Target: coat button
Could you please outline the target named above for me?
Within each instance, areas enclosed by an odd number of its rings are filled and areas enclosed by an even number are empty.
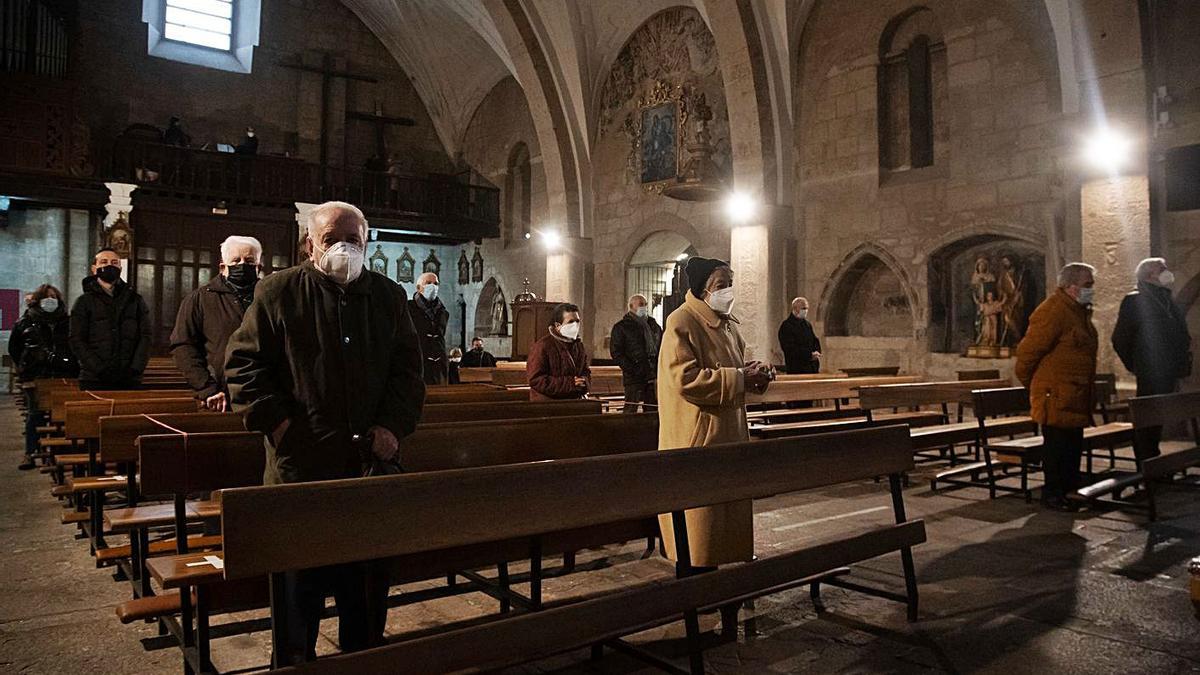
[[[351,340],[352,339],[348,336],[345,336],[343,339],[344,344],[350,344]]]

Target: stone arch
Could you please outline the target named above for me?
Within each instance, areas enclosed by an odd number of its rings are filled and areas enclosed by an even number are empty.
[[[884,248],[869,242],[860,245],[844,258],[823,289],[817,311],[817,319],[824,322],[825,334],[831,336],[863,335],[859,323],[867,309],[862,297],[864,293],[893,290],[883,300],[882,309],[885,313],[904,318],[875,323],[881,337],[909,337],[916,332],[920,306],[918,297],[903,267]],[[898,329],[902,326],[905,330],[902,335]]]
[[[692,255],[696,255],[695,240],[690,239],[676,231],[668,229],[659,229],[642,238],[625,261],[623,268],[625,279],[625,295],[641,294],[650,301],[652,315],[661,323],[670,309],[674,308],[671,299],[682,262]]]
[[[629,239],[623,245],[619,258],[621,262],[622,268],[627,268],[638,250],[648,237],[660,232],[672,232],[689,241],[699,251],[703,251],[699,247],[704,239],[698,230],[688,221],[675,214],[664,212],[659,212],[646,217],[642,221],[642,231],[648,231],[647,235],[639,239]]]
[[[476,304],[472,337],[503,337],[509,335],[508,325],[509,321],[507,301],[503,291],[495,277],[490,277],[483,286]]]
[[[506,165],[504,192],[504,200],[505,208],[501,234],[503,244],[506,248],[523,242],[531,230],[531,206],[532,175],[530,151],[524,142],[517,142],[510,151]]]

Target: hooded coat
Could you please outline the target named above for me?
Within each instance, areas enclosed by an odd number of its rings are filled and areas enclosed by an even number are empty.
[[[1019,381],[1030,390],[1031,417],[1041,425],[1064,428],[1080,428],[1092,425],[1093,387],[1097,363],[1098,336],[1091,319],[1091,310],[1080,304],[1063,290],[1059,288],[1032,313],[1026,334],[1018,345],[1015,373]]]
[[[749,440],[745,403],[744,357],[745,345],[737,329],[737,319],[732,316],[719,315],[689,290],[683,305],[667,318],[658,366],[659,450],[665,451]],[[746,500],[693,509],[685,511],[691,560],[693,566],[710,566],[751,560],[753,553],[753,520],[752,501]],[[659,521],[668,557],[676,559],[673,528],[670,514],[660,514]]]
[[[1112,337],[1113,347],[1126,368],[1138,377],[1139,384],[1154,391],[1145,393],[1168,393],[1174,390],[1176,381],[1191,374],[1191,361],[1190,336],[1183,313],[1174,301],[1168,288],[1142,282],[1137,289],[1123,298]]]
[[[423,377],[425,384],[446,384],[448,380],[448,361],[445,336],[450,313],[439,299],[428,301],[419,294],[408,302],[411,320],[419,338]]]
[[[89,276],[82,281],[84,293],[75,302],[70,315],[70,345],[80,365],[80,380],[83,385],[132,386],[138,384],[149,359],[152,334],[148,308],[144,300],[126,282],[118,279],[109,295],[95,276]]]
[[[241,324],[228,341],[225,375],[234,409],[245,414],[246,429],[263,432],[267,458],[264,482],[270,484],[361,477],[364,462],[351,438],[379,424],[400,439],[412,433],[421,414],[424,398],[418,339],[409,317],[405,290],[382,275],[364,270],[357,279],[343,287],[331,281],[309,262],[270,275],[259,282],[255,297]],[[286,419],[291,423],[276,447],[269,436]]]
[[[171,353],[175,363],[195,392],[198,399],[203,400],[225,390],[225,352],[230,337],[241,324],[244,312],[235,289],[228,284],[224,276],[219,276],[189,294],[180,305],[170,342]]]
[[[20,381],[25,382],[38,378],[52,377],[73,378],[78,374],[78,365],[69,345],[69,318],[65,305],[61,304],[55,312],[46,312],[36,305],[30,308],[12,329],[8,346],[9,352],[20,373]]]

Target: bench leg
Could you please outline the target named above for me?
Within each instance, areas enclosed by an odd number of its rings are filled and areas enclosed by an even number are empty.
[[[700,641],[700,634],[698,614],[695,610],[690,610],[684,613],[685,628],[689,659],[689,669],[692,675],[703,675],[705,671],[702,648]]]
[[[500,600],[499,610],[501,614],[508,614],[511,610],[511,602],[507,596],[509,589],[509,572],[507,562],[498,563],[498,587],[504,598]]]
[[[195,639],[192,615],[191,588],[185,586],[179,589],[180,607],[180,625],[182,638],[181,647],[184,658],[184,675],[193,675],[194,670],[188,657],[188,652],[195,644]]]
[[[989,499],[996,499],[996,487],[994,469],[989,450],[985,446],[983,450],[989,489]]]
[[[739,621],[740,603],[736,602],[721,606],[720,608],[721,626],[721,633],[723,638],[728,641],[736,641]]]
[[[810,598],[815,610],[819,614],[824,613],[826,610],[821,596],[820,585],[820,581],[814,581],[810,586]]]
[[[196,604],[195,608],[196,618],[196,641],[197,659],[199,664],[200,672],[206,674],[215,672],[210,659],[209,607],[209,598],[205,585],[199,585],[196,590]]]
[[[1032,503],[1032,494],[1028,487],[1028,464],[1023,460],[1021,466],[1021,490],[1024,494],[1026,503]]]
[[[540,610],[542,607],[542,547],[540,537],[534,537],[530,544],[530,569],[529,573],[530,587],[530,598],[533,610]]]

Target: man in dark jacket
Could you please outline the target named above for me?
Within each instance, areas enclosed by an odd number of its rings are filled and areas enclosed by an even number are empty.
[[[611,357],[621,369],[624,389],[624,413],[638,413],[641,404],[646,404],[652,408],[656,405],[658,354],[662,339],[662,329],[650,314],[647,299],[641,295],[633,295],[628,302],[629,311],[611,329],[609,349]]]
[[[483,338],[475,337],[472,341],[470,350],[464,354],[460,366],[464,368],[491,368],[496,366],[496,361],[493,355],[485,351]]]
[[[30,382],[37,378],[57,377],[72,378],[78,375],[78,366],[69,344],[69,318],[60,291],[54,286],[47,284],[38,288],[32,295],[32,303],[12,329],[8,349],[21,382]],[[34,388],[24,389],[27,406],[25,437],[25,457],[19,469],[30,470],[35,467],[32,457],[38,446],[37,427],[45,423],[43,415],[39,413]]]
[[[778,331],[778,339],[785,358],[786,372],[790,374],[803,374],[818,373],[820,369],[821,346],[812,325],[808,320],[809,304],[806,298],[798,297],[792,301],[790,314],[781,324]]]
[[[1136,272],[1137,289],[1123,298],[1112,337],[1113,346],[1124,366],[1137,377],[1137,396],[1173,393],[1177,390],[1178,381],[1191,374],[1191,358],[1190,337],[1184,314],[1173,300],[1170,289],[1175,277],[1163,258],[1148,258],[1139,263]],[[1140,458],[1158,456],[1162,427],[1144,429],[1135,445]]]
[[[409,313],[419,338],[424,382],[428,384],[445,384],[449,381],[447,375],[448,365],[445,336],[450,314],[438,297],[439,281],[437,274],[427,272],[418,277],[416,286],[417,294],[410,302]]]
[[[121,260],[114,250],[102,249],[95,254],[91,274],[82,281],[84,292],[72,307],[70,319],[70,345],[80,365],[80,387],[86,390],[125,389],[138,386],[149,359],[151,328],[148,308],[143,299],[121,277]]]
[[[377,462],[398,463],[398,440],[415,430],[424,400],[418,340],[407,311],[409,306],[404,289],[382,275],[363,268],[367,225],[361,211],[347,203],[329,202],[311,210],[306,244],[311,260],[263,279],[242,323],[229,340],[225,375],[232,405],[245,413],[246,428],[264,433],[267,456],[265,483],[272,484],[359,477],[367,466]],[[388,584],[385,566],[378,565],[342,565],[285,574],[284,594],[287,611],[282,628],[286,637],[273,657],[275,668],[313,659],[324,597],[332,590],[338,605],[340,647],[346,652],[382,643]]]
[[[171,339],[171,352],[177,367],[184,375],[199,400],[210,410],[225,411],[228,407],[224,368],[226,347],[232,333],[240,326],[245,310],[251,303],[261,269],[262,247],[260,242],[254,237],[231,236],[222,243],[220,249],[222,260],[219,267],[219,276],[189,294],[180,305]]]
[[[581,324],[579,309],[575,304],[563,303],[554,308],[549,333],[532,344],[527,360],[526,371],[530,389],[530,398],[534,401],[545,401],[583,398],[588,391],[590,376],[589,357],[579,337]]]

